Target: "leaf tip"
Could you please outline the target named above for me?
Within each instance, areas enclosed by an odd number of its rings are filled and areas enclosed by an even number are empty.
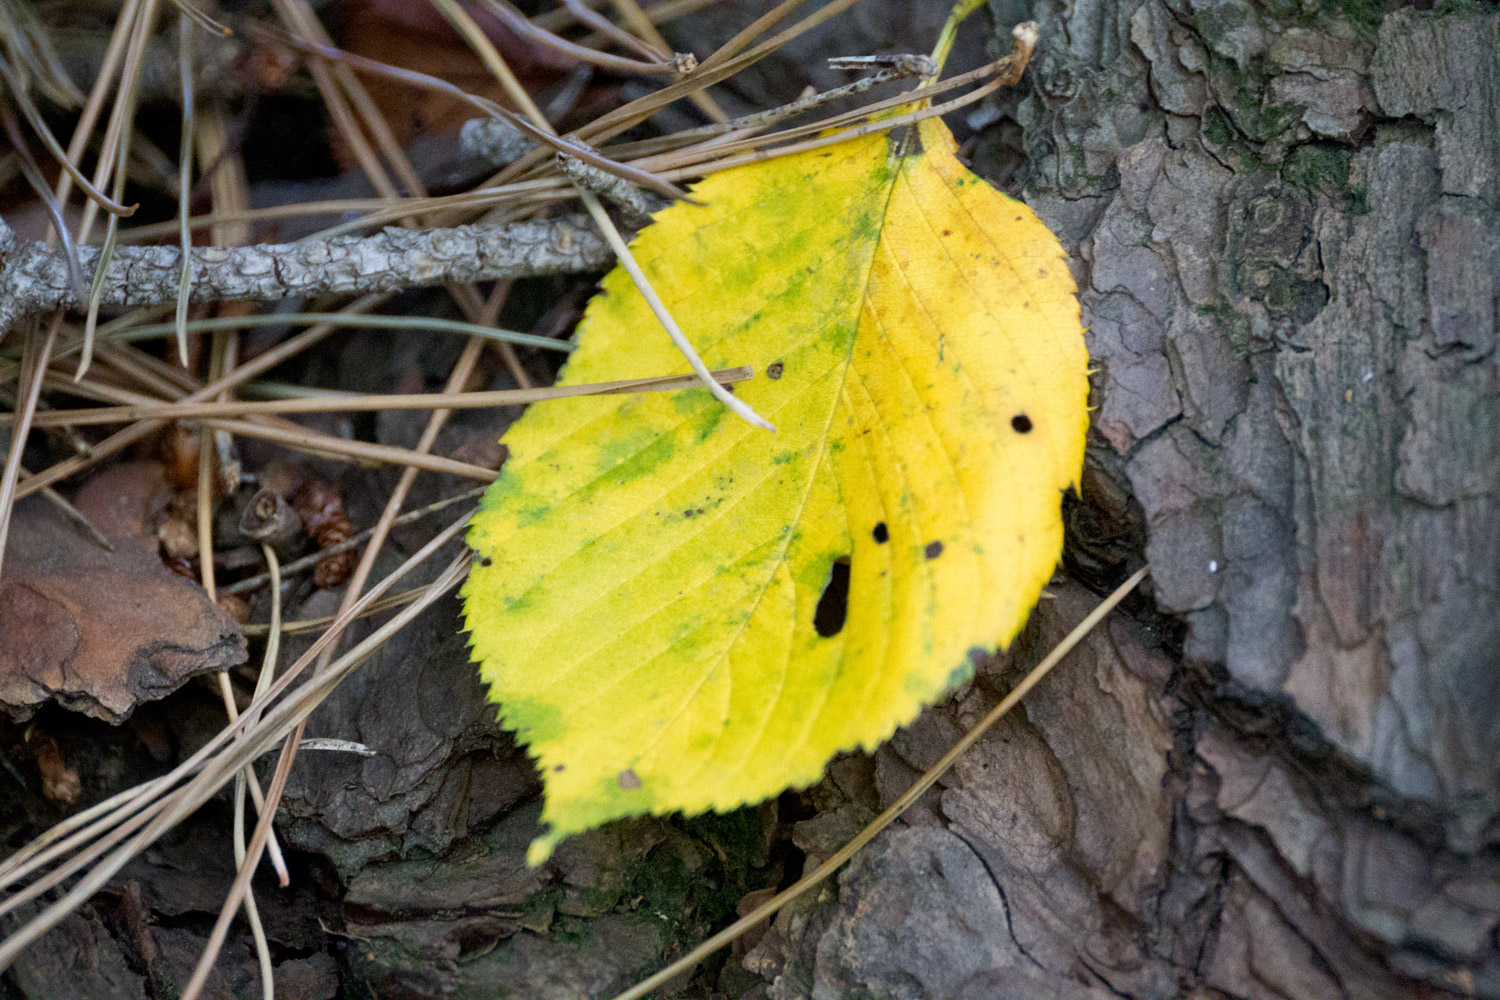
[[[528,867],[535,868],[547,862],[560,842],[563,838],[563,834],[554,827],[533,840],[528,847],[526,857],[526,863]]]

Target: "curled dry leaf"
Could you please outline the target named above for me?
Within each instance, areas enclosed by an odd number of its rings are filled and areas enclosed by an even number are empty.
[[[201,588],[168,570],[159,555],[155,528],[172,494],[162,466],[155,463],[124,463],[92,478],[75,499],[75,504],[115,544],[114,552],[106,551],[72,527],[50,505],[30,497],[17,504],[4,580],[0,580],[0,707],[22,718],[49,700],[115,724],[126,719],[139,701],[163,698],[195,674],[226,669],[246,660],[246,643],[236,623],[208,600]]]

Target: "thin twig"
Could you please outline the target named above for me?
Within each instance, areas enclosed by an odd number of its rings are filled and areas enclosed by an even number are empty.
[[[298,296],[390,292],[451,282],[466,282],[601,270],[611,257],[605,244],[576,219],[529,221],[413,232],[391,229],[366,237],[344,237],[290,244],[192,248],[192,301],[276,300]],[[27,314],[80,305],[71,290],[65,256],[41,243],[22,243],[0,222],[0,286],[8,289],[0,304],[0,331]],[[117,248],[104,267],[97,267],[104,254],[96,248],[79,248],[82,267],[96,270],[97,303],[101,305],[137,307],[174,304],[179,299],[182,251],[172,246]],[[93,334],[86,329],[86,345]]]

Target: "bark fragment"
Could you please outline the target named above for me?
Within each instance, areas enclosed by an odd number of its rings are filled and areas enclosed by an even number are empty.
[[[1086,2],[1038,4],[1043,39],[1020,117],[1030,164],[1027,198],[1074,252],[1097,375],[1099,432],[1090,467],[1117,475],[1144,515],[1155,602],[1184,626],[1114,624],[954,768],[937,805],[919,804],[909,823],[845,874],[838,890],[786,913],[745,958],[770,996],[952,996],[982,982],[987,995],[1285,998],[1499,996],[1500,683],[1492,665],[1500,640],[1500,371],[1495,354],[1500,235],[1500,16],[1487,9],[1390,12],[1378,25],[1250,3]],[[952,960],[935,970],[897,947],[912,911],[934,922],[996,911],[932,870],[951,834],[981,858],[1004,907],[1005,946],[977,948],[983,973]],[[944,717],[965,725],[992,696],[980,689],[932,713],[874,758],[885,802],[929,762],[916,735]],[[1083,615],[1077,591],[1055,584],[1018,655]],[[939,881],[923,894],[911,886],[915,870]],[[1083,503],[1125,510],[1097,489]],[[931,978],[961,968],[963,984]]]
[[[26,498],[17,504],[5,577],[0,584],[0,707],[22,719],[48,700],[116,724],[128,717],[139,701],[163,698],[196,674],[227,669],[246,660],[245,640],[237,624],[209,601],[200,587],[168,570],[159,556],[155,529],[171,496],[160,465],[128,462],[92,477],[76,498],[76,505],[115,544],[112,553],[81,533],[40,498]]]

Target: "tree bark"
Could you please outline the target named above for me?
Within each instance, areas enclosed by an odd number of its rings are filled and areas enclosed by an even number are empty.
[[[786,914],[746,959],[768,997],[1266,998],[1499,997],[1500,675],[1500,401],[1495,343],[1500,237],[1500,13],[1485,5],[1435,12],[1365,5],[1193,0],[1040,0],[1030,12],[1043,26],[1030,95],[1021,104],[1024,194],[1074,254],[1096,372],[1096,433],[1070,543],[1076,576],[1129,560],[1133,524],[1143,528],[1158,621],[1141,609],[1101,633],[964,762],[905,830],[892,831],[841,875],[839,892]],[[886,804],[1007,686],[1009,670],[1081,618],[1091,599],[1070,583],[1040,609],[1019,651],[954,703],[931,712],[874,757],[874,806]],[[829,848],[810,826],[800,839],[813,856]]]
[[[905,790],[1127,571],[1149,558],[1151,590],[1108,621],[894,828],[865,848],[832,884],[794,904],[706,976],[724,996],[765,999],[1386,1000],[1500,996],[1500,503],[1500,377],[1495,352],[1500,257],[1500,11],[1451,2],[1432,12],[1353,0],[991,0],[1000,35],[1026,17],[1042,25],[1028,96],[1000,98],[970,115],[975,168],[1015,188],[1062,238],[1074,259],[1096,373],[1094,429],[1080,500],[1070,505],[1067,569],[1011,651],[982,667],[974,684],[870,754],[845,756],[782,817],[808,871]],[[645,818],[570,839],[544,870],[521,864],[537,816],[532,765],[497,728],[448,605],[431,612],[328,699],[314,730],[384,748],[368,762],[334,754],[299,763],[282,810],[285,842],[330,859],[345,888],[346,976],[385,997],[610,996],[722,924],[791,854],[772,842],[774,807],[688,822]],[[935,35],[948,1],[866,0],[822,35],[801,38],[733,83],[748,110],[786,101],[808,81],[832,86],[822,56],[906,49]],[[762,0],[723,0],[687,20],[700,47],[726,39],[766,9]],[[72,941],[107,932],[81,917],[56,954],[61,969]],[[23,982],[54,983],[50,953],[33,957]],[[700,995],[701,978],[667,995]]]

